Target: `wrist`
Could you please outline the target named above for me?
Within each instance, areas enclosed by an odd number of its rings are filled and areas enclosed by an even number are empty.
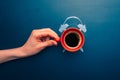
[[[18,47],[20,48],[16,48],[16,53],[13,55],[17,58],[22,58],[26,57],[25,52],[23,49],[23,47]]]

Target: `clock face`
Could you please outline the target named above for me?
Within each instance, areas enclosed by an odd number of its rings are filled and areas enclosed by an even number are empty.
[[[81,49],[84,44],[84,35],[83,34],[79,29],[75,28],[69,28],[65,30],[62,34],[61,39],[61,43],[64,49],[70,52],[75,52]]]

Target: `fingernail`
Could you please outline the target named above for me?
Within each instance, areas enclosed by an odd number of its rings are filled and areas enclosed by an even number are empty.
[[[55,46],[57,46],[57,42],[55,42]]]
[[[55,39],[56,42],[60,42],[60,37],[59,39]]]

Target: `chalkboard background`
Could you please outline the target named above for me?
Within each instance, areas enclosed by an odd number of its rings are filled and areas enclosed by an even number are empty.
[[[0,49],[6,49],[18,47],[23,45],[26,41],[30,34],[33,29],[39,29],[48,27],[52,29],[58,33],[60,35],[59,30],[58,32],[59,27],[63,22],[66,17],[73,15],[80,17],[86,25],[88,30],[85,34],[85,38],[84,53],[78,52],[74,54],[72,54],[68,52],[62,53],[63,48],[62,47],[60,43],[56,48],[55,46],[51,47],[48,48],[44,50],[39,54],[28,58],[12,61],[2,64],[0,64],[0,80],[120,80],[120,46],[119,48],[120,42],[120,1],[118,0],[0,0]]]

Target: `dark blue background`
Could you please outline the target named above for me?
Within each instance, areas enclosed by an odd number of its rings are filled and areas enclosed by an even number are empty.
[[[60,35],[58,29],[66,17],[73,15],[80,17],[87,26],[87,33],[85,34],[86,40],[84,47],[85,52],[84,53],[78,52],[74,54],[68,53],[69,52],[62,53],[63,48],[62,48],[60,44],[56,47],[50,47],[46,49],[39,54],[28,58],[12,61],[2,64],[0,64],[0,80],[120,80],[120,46],[119,48],[120,42],[120,1],[118,0],[0,0],[0,49],[7,49],[22,46],[26,41],[30,34],[33,29],[36,29],[48,27],[52,28],[54,30]]]

